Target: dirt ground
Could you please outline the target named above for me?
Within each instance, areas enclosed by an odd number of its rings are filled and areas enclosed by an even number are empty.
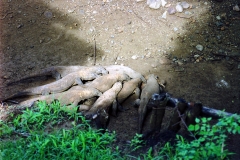
[[[8,82],[14,81],[46,67],[60,65],[75,65],[90,66],[95,64],[94,50],[96,46],[96,64],[103,65],[118,64],[128,66],[146,76],[151,73],[156,74],[159,78],[167,81],[166,89],[172,96],[194,102],[200,102],[204,105],[213,108],[240,114],[240,45],[240,12],[234,11],[232,6],[240,5],[239,0],[231,0],[220,2],[205,0],[185,0],[190,4],[190,8],[186,9],[182,12],[171,15],[167,14],[166,20],[161,15],[168,10],[170,4],[174,6],[181,1],[173,0],[167,0],[169,6],[156,9],[149,8],[145,1],[139,2],[135,0],[40,0],[0,0],[0,84],[1,90],[0,97],[6,97],[35,83],[6,86]],[[127,141],[133,138],[137,130],[137,109],[132,107],[131,104],[125,104],[125,107],[130,106],[128,111],[119,113],[117,118],[111,117],[108,130],[115,130],[121,141]],[[232,159],[240,159],[240,136],[230,136],[227,143],[229,150],[238,153]],[[195,49],[198,44],[204,46],[202,51]]]

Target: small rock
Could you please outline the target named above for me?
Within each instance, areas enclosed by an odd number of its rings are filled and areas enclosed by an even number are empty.
[[[24,27],[23,26],[23,24],[19,24],[17,27],[17,29]]]
[[[181,6],[185,9],[189,8],[190,6],[186,1],[182,1],[184,2],[181,2]]]
[[[176,9],[175,8],[171,6],[172,7],[169,7],[167,11],[169,15],[175,14],[176,13]]]
[[[135,60],[138,58],[137,55],[133,55],[131,58]]]
[[[240,10],[239,6],[237,5],[236,4],[233,8],[233,10],[239,12]]]
[[[143,0],[136,0],[136,2],[141,2],[145,0]]]
[[[188,11],[184,12],[185,15],[191,15],[192,13]]]
[[[48,18],[52,18],[53,16],[52,12],[49,11],[45,11],[44,14],[45,17]]]
[[[182,11],[183,13],[183,7],[179,4],[177,4],[175,8],[176,8],[176,11],[181,13]]]
[[[155,63],[154,63],[150,65],[154,68],[157,68],[157,64]]]
[[[217,21],[218,20],[221,20],[221,17],[220,16],[216,16]]]
[[[161,0],[161,3],[163,7],[168,3],[164,0]]]
[[[73,13],[74,11],[74,9],[70,9],[69,8],[68,13]]]
[[[5,79],[9,79],[9,77],[5,75],[5,76],[2,77]]]
[[[161,1],[159,0],[147,0],[147,4],[148,4],[150,8],[155,9],[156,9],[160,8],[161,4]]]
[[[217,23],[216,21],[216,26],[219,27],[223,26],[224,24],[223,23],[218,21]]]
[[[179,30],[178,29],[177,27],[174,27],[174,30],[175,32]]]
[[[226,81],[222,79],[221,81],[220,79],[220,81],[216,83],[216,87],[219,88],[229,88],[230,87],[228,83]]]
[[[194,55],[195,60],[196,59],[201,55],[196,54],[197,55]]]
[[[162,18],[164,19],[168,18],[166,17],[167,15],[166,16],[167,12],[168,11],[166,11],[162,14]]]
[[[177,64],[179,65],[183,65],[184,64],[182,60],[177,60]]]
[[[105,55],[103,56],[102,57],[102,61],[104,61],[106,57]]]
[[[197,50],[202,51],[203,51],[203,46],[199,44],[196,46],[196,48]]]

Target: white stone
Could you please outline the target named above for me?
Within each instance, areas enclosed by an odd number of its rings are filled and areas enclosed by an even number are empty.
[[[216,16],[217,21],[218,20],[221,20],[221,17],[220,16]]]
[[[161,0],[148,0],[147,3],[148,4],[150,8],[155,9],[156,9],[160,8],[161,4]]]
[[[196,54],[195,56],[194,54],[194,58],[197,58],[201,55]]]
[[[196,46],[196,48],[197,50],[202,51],[203,51],[203,46],[199,44]]]
[[[168,3],[164,0],[161,0],[161,3],[163,7]]]
[[[178,29],[177,27],[174,27],[174,30],[175,32],[179,30]]]
[[[139,57],[135,56],[137,55],[133,55],[131,58],[135,60]]]
[[[240,9],[238,5],[235,5],[233,8],[234,11],[240,11]]]
[[[166,11],[162,14],[162,18],[165,19],[167,18],[167,11]]]
[[[176,7],[176,11],[179,12],[183,12],[183,7],[179,4],[177,4]]]
[[[185,9],[189,8],[190,6],[186,1],[182,1],[184,2],[181,2],[181,6]]]

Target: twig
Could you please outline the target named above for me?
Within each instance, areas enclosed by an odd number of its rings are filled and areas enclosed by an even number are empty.
[[[7,12],[9,13],[5,13],[7,14],[5,15],[1,18],[0,19],[1,20],[5,19],[7,15],[12,13],[14,12]]]
[[[174,15],[180,18],[189,19],[193,17],[194,16],[185,17],[187,16],[181,15],[176,15],[178,14]]]
[[[193,136],[195,140],[197,139],[191,131],[189,131],[187,126],[185,122],[182,118],[182,116],[179,110],[177,108],[177,111],[181,120],[183,124],[191,135]]]

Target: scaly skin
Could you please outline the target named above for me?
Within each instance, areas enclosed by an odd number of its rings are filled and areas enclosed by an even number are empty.
[[[37,101],[45,101],[48,103],[50,103],[54,101],[55,100],[59,100],[60,104],[63,105],[70,105],[77,106],[79,102],[96,96],[101,96],[102,94],[101,92],[94,88],[90,88],[82,88],[78,90],[77,89],[75,90],[66,91],[62,93],[60,93],[49,95],[42,96],[30,99],[22,102],[17,105],[15,105],[19,108],[24,109],[24,108],[34,106]]]
[[[45,95],[49,94],[58,93],[62,92],[68,89],[72,86],[77,83],[82,83],[78,81],[85,80],[92,80],[100,76],[93,72],[88,72],[88,70],[84,70],[86,71],[80,71],[71,73],[61,79],[57,80],[59,81],[52,82],[52,83],[40,86],[27,89],[26,89],[11,96],[2,100],[3,101],[10,100],[8,99],[13,99],[19,97],[33,95]]]
[[[100,77],[97,78],[91,82],[84,84],[84,86],[89,87],[93,87],[97,89],[102,92],[104,92],[111,88],[117,81],[126,81],[130,79],[128,75],[126,74],[118,73],[116,74],[110,74],[104,75]]]
[[[146,79],[138,72],[137,72],[130,68],[126,66],[118,65],[111,65],[109,66],[104,66],[109,73],[110,74],[122,73],[126,74],[131,78],[133,79],[138,78],[142,78],[140,79],[144,82],[146,82]]]
[[[84,66],[54,66],[47,68],[40,71],[36,73],[29,76],[28,76],[16,81],[8,83],[8,85],[14,84],[25,81],[31,79],[39,77],[47,76],[51,76],[57,80],[61,79],[62,78],[71,73],[79,71],[85,71],[92,72],[98,74],[105,75],[103,74],[108,74],[108,72],[104,67],[100,66],[92,66],[88,67]]]
[[[120,82],[116,82],[113,86],[113,87],[108,90],[101,95],[93,105],[91,109],[85,114],[87,118],[91,118],[93,115],[97,114],[97,111],[100,110],[104,109],[108,114],[109,107],[113,104],[113,103],[116,99],[117,95],[122,88],[122,83]]]
[[[147,104],[149,100],[154,93],[159,94],[160,90],[159,85],[157,81],[157,80],[153,74],[152,74],[150,75],[149,76],[149,77],[147,81],[147,83],[144,87],[141,94],[140,101],[140,105],[138,111],[139,117],[139,121],[138,132],[141,133],[142,133],[142,129],[144,120],[147,112]]]
[[[139,78],[135,78],[123,83],[123,87],[119,93],[118,92],[117,99],[118,103],[120,103],[120,104],[131,95],[134,94],[135,89],[139,87],[142,82],[143,81]]]

